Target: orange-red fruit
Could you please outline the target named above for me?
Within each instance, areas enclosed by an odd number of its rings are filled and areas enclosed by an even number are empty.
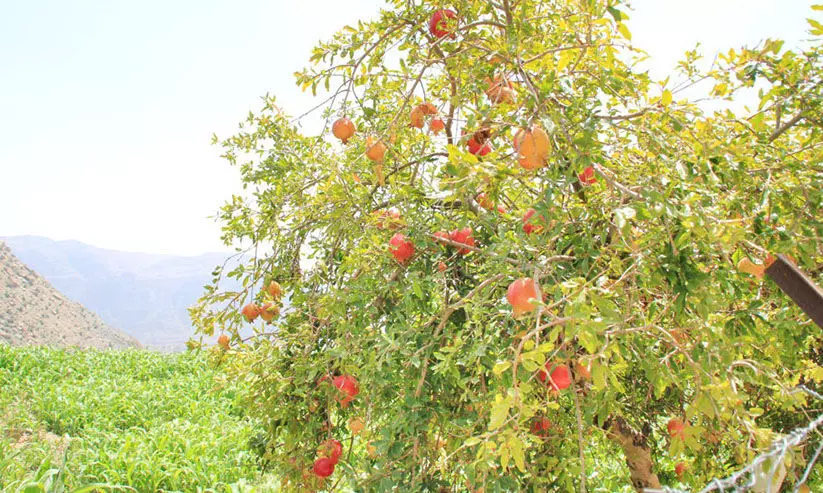
[[[513,143],[515,151],[518,156],[518,160],[521,166],[526,169],[536,169],[545,166],[549,154],[550,144],[549,138],[545,131],[538,125],[534,125],[529,129],[520,129],[515,135]]]
[[[342,117],[334,122],[332,128],[333,135],[342,141],[345,145],[351,137],[355,134],[356,128],[353,122],[348,117]]]
[[[675,466],[675,474],[676,474],[678,478],[682,478],[683,475],[687,468],[685,463],[683,462],[678,462]]]
[[[589,367],[580,362],[577,362],[574,367],[576,375],[585,380],[591,380],[591,373]]]
[[[328,458],[332,460],[335,465],[337,463],[342,455],[343,449],[342,443],[335,439],[329,439],[322,443],[317,450],[317,454],[322,458]]]
[[[337,398],[338,402],[345,408],[359,393],[359,386],[355,378],[348,375],[344,375],[340,376],[334,377],[332,381],[334,386],[339,390]]]
[[[427,102],[419,104],[418,108],[420,108],[424,115],[433,115],[437,114],[437,109],[432,103]]]
[[[374,137],[368,136],[366,142],[366,154],[367,158],[373,161],[378,162],[382,162],[385,156],[385,153],[387,149],[386,145],[381,141]]]
[[[525,213],[522,219],[523,223],[523,230],[526,234],[539,233],[543,231],[543,226],[535,224],[535,220],[532,219],[536,212],[536,210],[530,207]],[[543,216],[539,216],[535,219],[544,220]]]
[[[467,142],[467,147],[469,152],[474,155],[480,156],[484,156],[491,152],[491,147],[488,142],[481,144],[476,141],[474,137],[471,137]]]
[[[266,289],[270,296],[271,296],[275,299],[279,299],[282,294],[282,289],[279,283],[275,281],[271,281],[269,285],[268,285]]]
[[[223,348],[223,349],[227,350],[230,348],[228,335],[222,334],[218,337],[217,342],[217,344]]]
[[[444,272],[447,270],[447,266],[444,262],[440,261],[438,264],[437,268],[439,272]]]
[[[330,476],[334,471],[336,463],[329,458],[320,458],[315,461],[313,466],[313,470],[316,476],[323,478]]]
[[[445,125],[444,121],[440,118],[433,118],[429,124],[429,128],[432,133],[436,135],[445,129]]]
[[[402,225],[402,217],[400,213],[397,209],[392,208],[387,210],[378,210],[373,213],[377,218],[377,228],[385,230],[385,229],[396,230]]]
[[[449,234],[449,238],[454,242],[473,247],[475,246],[475,241],[472,235],[472,228],[468,227],[457,230],[451,231]],[[467,248],[460,248],[459,253],[463,255],[467,254],[472,251]]]
[[[536,307],[529,301],[533,299],[538,300],[537,290],[534,281],[530,278],[522,278],[516,280],[509,285],[507,292],[507,300],[512,305],[514,315],[518,316],[531,311],[535,310]]]
[[[390,239],[390,252],[399,263],[404,264],[415,254],[415,248],[413,243],[411,240],[407,240],[405,236],[401,233],[397,233]]]
[[[280,310],[278,306],[272,303],[267,303],[262,307],[260,315],[263,320],[267,322],[271,322],[274,318],[278,316],[280,312]]]
[[[422,129],[424,125],[424,114],[423,110],[422,105],[414,108],[410,113],[410,127]]]
[[[551,427],[551,422],[544,416],[540,417],[536,417],[532,420],[530,428],[531,433],[539,437],[544,438],[549,437],[549,431]]]
[[[432,16],[429,23],[429,31],[434,37],[439,38],[449,35],[454,38],[453,26],[456,22],[457,14],[453,11],[449,9],[442,9],[436,11]]]
[[[261,309],[256,303],[250,303],[243,307],[242,312],[243,316],[245,317],[248,322],[253,322],[261,313]]]
[[[357,435],[364,429],[365,425],[361,419],[357,418],[351,418],[348,423],[349,428],[353,435]]]
[[[490,210],[495,208],[495,204],[486,193],[479,193],[475,198],[479,205],[485,209]]]
[[[584,169],[578,176],[579,181],[586,185],[590,185],[596,183],[597,181],[594,168],[590,166]]]
[[[667,428],[669,433],[673,438],[684,439],[685,437],[685,432],[686,424],[681,420],[677,418],[673,418],[668,421]]]
[[[554,367],[550,372],[549,370],[552,366],[551,362],[547,361],[543,370],[542,368],[538,374],[538,379],[553,389],[558,391],[567,388],[571,383],[571,376],[568,367],[565,365],[561,365]]]
[[[510,104],[514,102],[516,94],[510,82],[504,78],[498,76],[493,80],[487,79],[488,88],[485,92],[491,101],[496,104]]]

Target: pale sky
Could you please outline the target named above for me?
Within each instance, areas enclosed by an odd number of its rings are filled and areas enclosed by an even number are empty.
[[[376,15],[382,0],[233,0],[0,0],[0,236],[32,234],[59,240],[74,239],[100,247],[139,252],[190,255],[226,249],[219,240],[219,225],[209,218],[241,186],[236,171],[219,157],[220,147],[210,145],[211,134],[228,137],[250,110],[258,110],[264,93],[275,94],[286,111],[295,115],[312,106],[314,101],[295,86],[292,73],[305,65],[313,45],[346,24]],[[790,47],[805,38],[812,2],[802,0],[634,0],[630,23],[634,44],[651,52],[653,74],[663,77],[682,53],[700,41],[706,55],[768,37],[785,39]]]

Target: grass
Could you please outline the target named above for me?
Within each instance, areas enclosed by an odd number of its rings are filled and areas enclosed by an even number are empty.
[[[256,434],[255,423],[245,416],[237,401],[235,384],[230,388],[215,388],[215,370],[210,368],[205,357],[193,354],[162,354],[135,350],[111,352],[88,350],[60,350],[44,348],[11,348],[0,344],[0,491],[71,491],[102,484],[108,488],[142,492],[167,491],[246,491],[263,489],[258,458],[249,445]]]

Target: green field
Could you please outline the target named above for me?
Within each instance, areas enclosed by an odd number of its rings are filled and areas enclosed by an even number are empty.
[[[222,373],[208,365],[203,354],[162,354],[136,350],[112,352],[88,350],[58,350],[42,348],[11,348],[0,344],[0,491],[72,491],[95,485],[94,490],[146,491],[252,491],[269,490],[262,483],[259,460],[251,445],[258,432],[239,404],[236,385],[218,385]]]

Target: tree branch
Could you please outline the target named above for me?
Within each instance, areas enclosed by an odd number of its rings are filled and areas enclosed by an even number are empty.
[[[777,139],[784,133],[795,125],[804,118],[804,111],[801,110],[798,114],[778,127],[769,137],[768,142],[770,143]]]

